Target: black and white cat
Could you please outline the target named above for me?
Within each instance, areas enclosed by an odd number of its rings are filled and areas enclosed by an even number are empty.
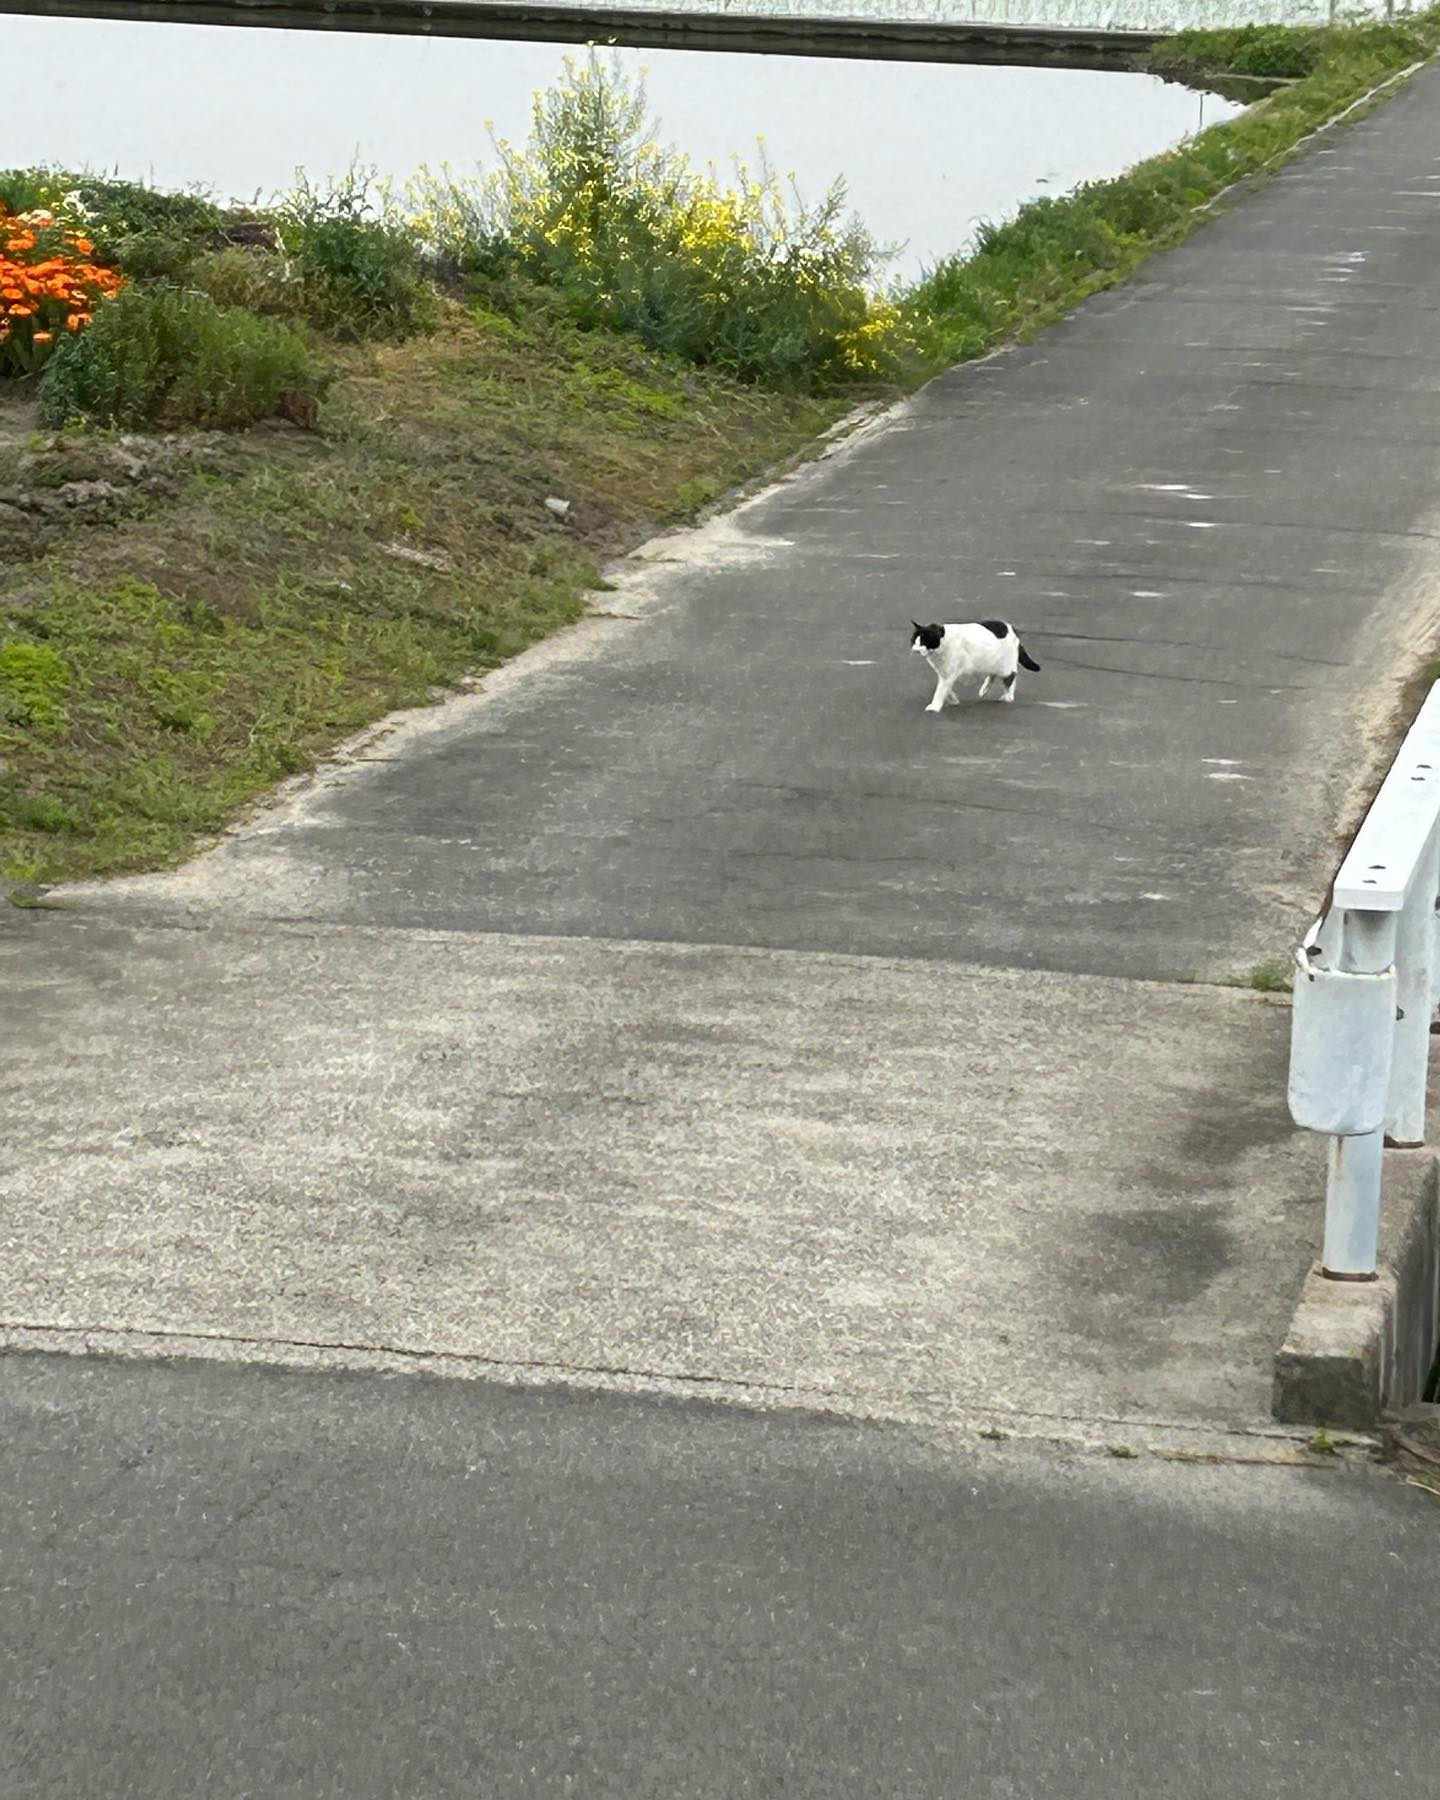
[[[981,677],[978,697],[983,699],[997,681],[1004,688],[999,698],[1006,703],[1014,701],[1017,664],[1037,674],[1041,667],[1030,656],[1008,622],[989,620],[981,622],[921,625],[912,621],[911,651],[924,657],[937,674],[937,687],[926,711],[940,712],[947,703],[959,704],[954,690],[961,681]]]

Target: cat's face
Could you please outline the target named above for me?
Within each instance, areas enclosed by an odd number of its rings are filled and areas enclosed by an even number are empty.
[[[932,653],[938,649],[944,634],[943,626],[936,624],[922,626],[912,620],[912,634],[911,645],[912,653],[923,654]]]

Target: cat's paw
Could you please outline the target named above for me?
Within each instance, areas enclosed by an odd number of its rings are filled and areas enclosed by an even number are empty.
[[[932,702],[924,709],[930,713],[937,713],[943,710],[943,702]]]

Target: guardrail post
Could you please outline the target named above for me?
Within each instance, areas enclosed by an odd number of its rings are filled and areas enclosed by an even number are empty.
[[[1331,1137],[1329,1147],[1325,1230],[1321,1272],[1330,1279],[1371,1281],[1377,1276],[1384,1134],[1379,1129],[1360,1136]],[[1397,934],[1397,915],[1392,912],[1346,911],[1340,965],[1350,973],[1380,974],[1394,964]]]
[[[1397,1014],[1386,1119],[1385,1142],[1397,1148],[1418,1148],[1425,1143],[1431,1019],[1433,1015],[1436,954],[1437,846],[1440,834],[1432,830],[1417,866],[1415,877],[1398,922],[1395,956],[1397,971]]]
[[[1432,685],[1332,881],[1326,908],[1295,951],[1288,1102],[1295,1124],[1330,1138],[1322,1273],[1335,1280],[1373,1280],[1377,1274],[1384,1147],[1418,1147],[1425,1142],[1431,1022],[1440,999],[1440,680]]]

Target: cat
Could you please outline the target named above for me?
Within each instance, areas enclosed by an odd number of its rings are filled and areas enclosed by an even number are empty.
[[[936,691],[926,710],[939,713],[947,703],[959,704],[954,689],[964,678],[982,677],[978,697],[983,699],[996,681],[1002,686],[1001,701],[1008,703],[1014,701],[1017,664],[1037,674],[1041,666],[1031,658],[1010,623],[994,620],[966,623],[920,625],[912,620],[911,652],[924,656],[937,675]]]

